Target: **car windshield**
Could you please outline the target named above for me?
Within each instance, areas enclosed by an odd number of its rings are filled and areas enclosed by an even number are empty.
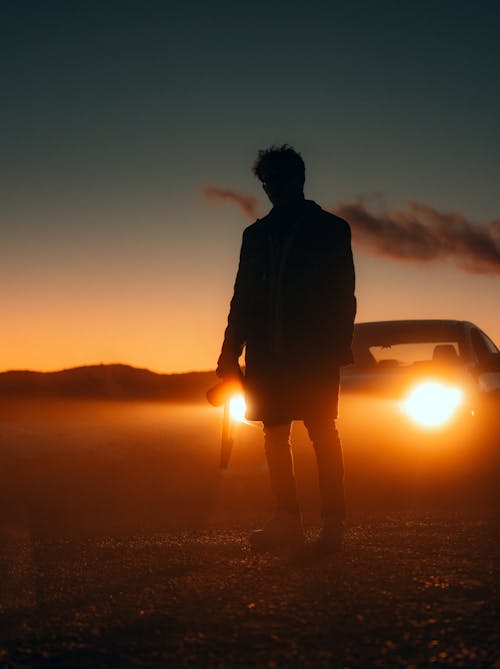
[[[353,342],[353,351],[356,367],[367,369],[390,369],[401,368],[432,363],[447,364],[455,364],[463,362],[465,349],[464,342],[464,331],[454,323],[432,322],[413,322],[400,323],[372,323],[360,324],[356,326]]]
[[[408,366],[420,362],[429,362],[436,361],[436,357],[442,359],[446,357],[450,362],[454,359],[458,361],[458,346],[457,342],[432,342],[412,343],[396,344],[384,346],[368,346],[369,352],[376,364],[380,367],[395,367]]]

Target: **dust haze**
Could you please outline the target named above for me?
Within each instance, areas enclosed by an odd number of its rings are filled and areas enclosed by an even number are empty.
[[[29,533],[74,535],[100,533],[160,532],[174,528],[195,528],[256,526],[267,517],[272,506],[264,457],[261,424],[237,424],[230,467],[226,472],[219,469],[221,410],[202,403],[178,404],[156,401],[30,399],[4,400],[0,411],[2,447],[0,453],[1,527]],[[470,491],[470,470],[456,441],[434,452],[429,444],[423,449],[416,436],[406,431],[404,440],[398,439],[399,430],[389,415],[391,408],[382,401],[371,409],[364,398],[345,395],[341,398],[340,430],[344,448],[347,499],[352,514],[363,513],[375,507],[401,509],[430,504],[428,488],[434,478],[443,478],[443,472],[453,473],[460,462]],[[302,424],[295,423],[292,438],[299,494],[306,523],[319,524],[319,505],[314,454]],[[444,493],[438,503],[455,503],[461,494],[457,488],[453,494]],[[382,425],[374,440],[370,420]],[[387,420],[380,420],[386,411]]]

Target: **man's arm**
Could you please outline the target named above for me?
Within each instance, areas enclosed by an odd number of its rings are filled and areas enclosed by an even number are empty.
[[[348,358],[348,362],[352,362],[352,355],[350,350],[353,333],[354,321],[356,313],[357,305],[355,294],[355,272],[352,252],[351,239],[351,233],[349,225],[346,222],[342,232],[339,274],[339,309],[338,316],[340,343],[344,349]]]
[[[248,254],[247,231],[244,230],[238,269],[234,286],[234,290],[230,305],[230,309],[221,352],[217,364],[216,374],[220,377],[242,376],[238,361],[245,345],[246,335],[246,318],[248,287]]]
[[[324,326],[323,337],[323,344],[326,350],[330,352],[337,365],[344,365],[352,362],[351,344],[353,332],[353,327],[356,310],[355,285],[355,273],[352,253],[350,228],[347,222],[342,219],[337,219],[330,231],[331,236],[328,240],[324,240],[323,258],[324,266],[324,289],[322,294]]]

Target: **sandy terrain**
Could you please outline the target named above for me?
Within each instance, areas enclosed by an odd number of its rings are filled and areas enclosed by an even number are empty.
[[[403,515],[372,518],[350,524],[345,554],[329,558],[294,560],[250,553],[243,530],[197,530],[125,537],[38,538],[11,534],[3,559],[11,557],[4,596],[0,667],[396,667],[498,667],[498,616],[494,569],[498,556],[493,525],[487,522],[447,516],[416,519]]]
[[[218,467],[220,415],[207,408],[139,404],[135,403],[15,403],[1,408],[1,521],[0,667],[431,667],[500,667],[498,651],[498,527],[493,486],[462,477],[430,480],[428,463],[422,455],[408,459],[393,453],[378,457],[360,445],[356,452],[348,432],[345,436],[346,480],[350,511],[345,553],[333,557],[255,555],[247,548],[246,534],[266,518],[270,501],[259,429],[241,426],[229,471],[221,473]],[[296,469],[307,534],[311,540],[320,527],[313,455],[300,425],[294,433]]]

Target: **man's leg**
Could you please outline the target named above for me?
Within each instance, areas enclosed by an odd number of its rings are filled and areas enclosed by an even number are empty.
[[[264,442],[271,487],[276,506],[274,515],[263,528],[252,533],[250,540],[254,547],[265,550],[272,550],[294,546],[303,542],[303,531],[297,496],[292,453],[289,439],[291,423],[273,425],[264,425]]]
[[[340,439],[335,424],[335,419],[315,417],[304,421],[315,451],[317,463],[322,510],[323,528],[318,543],[318,547],[333,551],[341,550],[343,541],[344,523],[346,513],[343,481],[344,473],[342,450]]]
[[[299,509],[296,490],[296,486],[290,440],[291,423],[274,425],[264,425],[264,445],[272,492],[276,503],[276,512],[299,515]]]

